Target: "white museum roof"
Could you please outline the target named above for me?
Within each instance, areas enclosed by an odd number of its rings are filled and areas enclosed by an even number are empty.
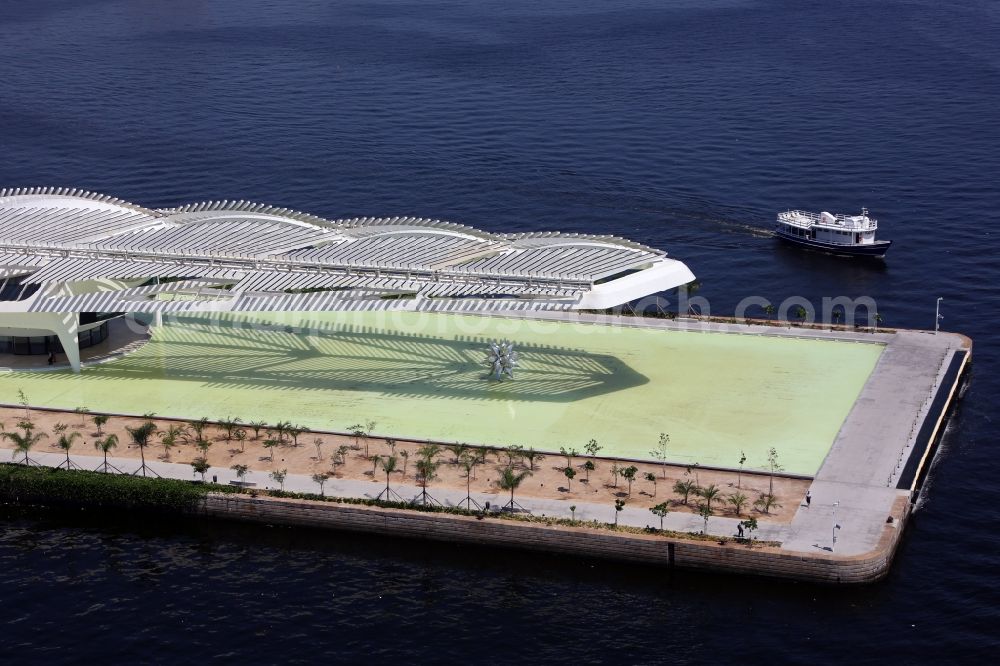
[[[23,284],[42,284],[42,293],[34,307],[54,311],[91,311],[100,303],[58,290],[68,283],[93,280],[210,279],[243,302],[230,304],[233,309],[280,309],[284,306],[344,309],[328,303],[339,299],[346,305],[347,292],[362,292],[355,300],[405,293],[440,301],[409,305],[419,310],[474,306],[474,301],[491,310],[532,305],[527,303],[498,305],[496,296],[534,300],[537,307],[582,308],[621,298],[617,304],[684,284],[694,277],[683,263],[666,257],[665,252],[617,237],[557,233],[496,234],[449,222],[414,217],[327,219],[287,209],[241,201],[208,202],[169,209],[149,209],[106,196],[63,188],[0,189],[0,280],[17,276]],[[204,298],[203,291],[183,301],[167,301],[154,290],[146,294],[114,291],[101,302],[112,309],[116,298],[136,304],[134,309],[182,309]],[[630,287],[612,295],[609,277],[639,272],[649,279],[627,281]],[[606,296],[588,304],[584,294],[597,291]],[[328,290],[310,294],[288,294],[292,290]],[[459,304],[445,300],[469,299]]]

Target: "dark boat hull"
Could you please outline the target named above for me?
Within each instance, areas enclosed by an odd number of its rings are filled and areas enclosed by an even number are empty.
[[[776,236],[782,240],[795,245],[827,253],[846,256],[853,256],[883,258],[891,245],[892,241],[877,241],[871,244],[859,245],[849,245],[829,243],[796,236],[788,235],[780,231],[776,231]]]

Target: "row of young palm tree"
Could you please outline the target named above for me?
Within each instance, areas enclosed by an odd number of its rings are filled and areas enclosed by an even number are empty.
[[[416,451],[415,478],[422,491],[413,501],[424,505],[441,504],[427,492],[442,462],[437,458],[446,450],[453,455],[448,462],[463,470],[468,493],[463,502],[471,510],[473,506],[482,508],[471,495],[471,482],[475,479],[476,468],[487,463],[491,454],[495,456],[499,467],[498,488],[511,493],[504,508],[510,510],[524,509],[515,500],[515,491],[545,456],[532,449],[515,446],[503,448],[477,447],[456,443],[443,447],[437,444],[425,444]],[[141,465],[133,474],[157,475],[145,460],[145,448],[154,444],[156,435],[164,449],[164,457],[169,459],[170,450],[183,443],[193,443],[203,454],[192,462],[192,467],[204,477],[209,467],[207,454],[213,440],[206,435],[211,421],[206,417],[184,424],[170,423],[164,431],[159,429],[150,413],[140,425],[124,427],[132,443],[139,449]],[[404,479],[410,454],[405,448],[397,456],[395,439],[384,439],[391,452],[387,455],[370,455],[369,444],[376,422],[349,426],[357,450],[364,441],[365,457],[373,463],[373,477],[380,464],[386,476],[386,487],[378,497],[399,501],[403,499],[391,488],[391,474],[401,471]],[[727,502],[738,517],[751,502],[740,490],[724,496],[716,484],[698,485],[696,471],[696,479],[680,479],[673,486],[674,493],[683,498],[681,504],[688,505],[691,494],[703,499],[698,507],[704,515],[711,515],[714,502]],[[268,426],[265,422],[251,421],[246,424],[258,440],[262,429],[267,434],[263,445],[270,450],[273,462],[273,447],[289,443],[297,447],[299,437],[310,429],[284,421]],[[0,423],[0,436],[14,443],[17,452],[24,455],[25,465],[33,463],[29,455],[31,448],[49,435],[38,430],[30,419],[30,411],[26,406],[26,417],[18,422],[18,429],[9,431]],[[97,429],[95,448],[103,453],[104,458],[97,470],[107,472],[123,473],[108,461],[108,454],[119,445],[115,434],[104,435],[103,429],[110,419],[107,415],[96,414],[90,417]],[[769,454],[772,482],[768,493],[761,493],[753,503],[754,508],[764,513],[780,506],[773,494],[773,473],[781,469],[774,449]],[[81,435],[63,424],[57,424],[53,429],[58,438],[56,445],[66,453],[66,460],[59,466],[74,467],[69,452]],[[217,423],[226,441],[239,440],[243,452],[248,435],[239,418],[226,417]],[[616,488],[619,477],[627,481],[629,497],[640,470],[635,464],[624,466],[615,461],[610,469]],[[602,447],[592,438],[583,448],[589,458],[582,466],[589,482],[590,473],[596,469],[595,459]],[[570,490],[576,474],[574,459],[580,455],[576,449],[561,448],[567,463],[563,470]],[[662,477],[666,479],[666,448],[670,437],[661,432],[658,448],[650,453],[664,464]],[[346,463],[347,446],[340,446],[332,457],[334,475],[338,466]],[[656,497],[657,475],[647,471],[642,477],[653,484],[652,497]],[[316,474],[313,479],[323,488],[328,474]],[[321,459],[322,440],[316,437],[317,459]],[[89,410],[78,409],[83,420]]]
[[[495,454],[500,465],[498,483],[499,489],[510,492],[510,498],[503,508],[510,510],[524,510],[516,501],[514,494],[525,478],[532,473],[530,469],[516,469],[522,459],[517,446],[504,449],[488,449],[472,447],[459,443],[446,446],[430,443],[419,447],[415,453],[415,479],[421,491],[411,502],[425,506],[442,504],[427,491],[432,481],[438,478],[437,473],[442,464],[450,463],[460,468],[466,481],[466,496],[458,505],[465,505],[470,511],[474,507],[480,511],[484,508],[471,494],[471,482],[475,480],[477,467],[486,463],[490,452]],[[400,473],[406,478],[406,466],[411,455],[405,448],[396,454],[396,440],[386,439],[391,453],[384,455],[366,453],[365,457],[373,465],[372,474],[373,478],[380,467],[385,476],[385,487],[375,499],[403,502],[403,498],[391,486],[392,473]],[[361,443],[371,436],[368,430],[359,427],[351,430],[356,437],[356,446],[360,449]],[[342,445],[333,455],[334,472],[338,464],[343,464],[348,447]],[[325,473],[316,473],[312,478],[319,487],[322,494],[329,475]],[[443,461],[439,458],[446,450],[453,455],[450,461]]]
[[[38,429],[36,424],[28,418],[20,419],[15,430],[8,430],[0,423],[0,437],[13,443],[18,454],[23,454],[24,465],[37,464],[29,455],[31,449],[41,441],[49,437],[48,433]],[[58,423],[53,426],[53,432],[57,437],[56,446],[65,453],[66,459],[57,467],[69,469],[80,468],[69,456],[75,442],[83,437],[78,430],[71,430],[67,424]],[[95,471],[109,472],[113,470],[118,473],[123,473],[108,461],[108,454],[118,446],[118,437],[114,434],[103,435],[103,427],[107,422],[107,416],[97,417],[98,435],[94,443],[94,448],[102,452],[104,457],[102,462]],[[149,419],[139,426],[126,428],[134,443],[139,447],[142,463],[136,474],[142,473],[145,477],[147,472],[155,474],[145,463],[144,450],[157,426]]]
[[[686,506],[689,504],[689,498],[693,495],[705,500],[699,507],[704,506],[710,515],[712,510],[712,503],[716,501],[724,502],[730,505],[736,516],[741,516],[744,508],[751,504],[749,497],[740,490],[724,495],[719,487],[715,484],[701,486],[693,479],[679,479],[673,486],[674,493],[682,497],[681,503]],[[781,506],[772,492],[761,492],[756,500],[751,503],[753,507],[763,513],[769,514],[771,510]]]

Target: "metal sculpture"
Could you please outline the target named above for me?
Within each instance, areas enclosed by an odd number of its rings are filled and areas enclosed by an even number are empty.
[[[487,358],[485,362],[489,369],[489,378],[498,381],[502,381],[506,375],[512,379],[514,378],[514,368],[518,366],[518,354],[514,349],[514,344],[506,340],[500,342],[494,341],[489,344],[489,349]]]

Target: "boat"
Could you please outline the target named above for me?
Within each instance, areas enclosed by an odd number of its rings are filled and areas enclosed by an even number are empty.
[[[890,240],[876,240],[877,221],[869,216],[867,208],[863,208],[860,215],[837,215],[826,212],[815,213],[798,210],[785,211],[778,214],[775,229],[776,237],[793,244],[832,254],[883,258],[891,244]]]

